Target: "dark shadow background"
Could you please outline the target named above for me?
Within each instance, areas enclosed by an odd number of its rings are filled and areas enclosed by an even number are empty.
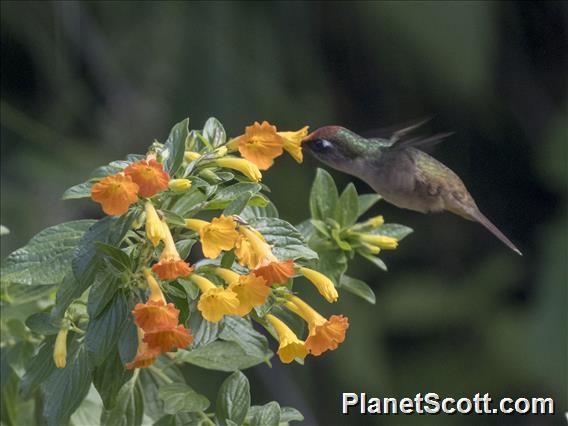
[[[461,176],[482,209],[525,253],[519,258],[478,225],[447,214],[427,216],[379,203],[371,212],[416,229],[397,251],[386,255],[388,274],[358,260],[350,266],[350,274],[368,281],[378,295],[375,307],[344,293],[339,306],[327,307],[312,293],[312,301],[327,314],[341,310],[350,317],[351,326],[345,344],[337,351],[307,361],[306,366],[263,366],[252,369],[253,404],[274,400],[300,408],[308,424],[335,425],[385,424],[454,425],[501,424],[530,425],[564,424],[562,412],[567,410],[567,196],[568,88],[568,8],[564,2],[265,2],[168,3],[164,2],[1,2],[1,222],[12,230],[1,240],[2,258],[45,227],[66,220],[101,216],[97,205],[88,201],[59,201],[64,189],[85,179],[94,167],[145,149],[154,138],[164,140],[171,125],[188,115],[194,128],[200,128],[207,117],[216,115],[234,137],[254,120],[269,120],[284,130],[339,124],[361,132],[433,115],[428,131],[455,130],[456,134],[433,153]],[[391,416],[340,416],[341,391],[396,397],[432,392],[458,398],[488,391],[494,397],[555,397],[557,417]],[[308,190],[318,164],[310,157],[301,166],[282,156],[265,177],[282,217],[296,224],[308,216]],[[212,394],[226,375],[189,368],[187,381],[200,392]],[[352,178],[332,172],[341,188]],[[363,182],[354,181],[360,193],[371,191]]]

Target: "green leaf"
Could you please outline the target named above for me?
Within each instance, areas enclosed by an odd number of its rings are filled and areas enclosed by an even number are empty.
[[[51,312],[51,316],[52,320],[64,318],[63,317],[66,310],[74,300],[80,297],[86,289],[86,287],[81,285],[75,278],[74,274],[70,271],[59,286],[57,292],[55,305]]]
[[[357,192],[353,183],[349,183],[339,198],[337,216],[337,220],[343,228],[349,227],[355,223],[359,214],[359,205]]]
[[[278,218],[279,216],[278,212],[275,206],[270,202],[264,207],[254,206],[248,205],[241,213],[240,215],[246,222],[255,218],[265,217],[269,217]]]
[[[363,194],[358,196],[358,217],[359,217],[369,210],[372,206],[382,198],[379,194]]]
[[[51,374],[55,369],[55,365],[53,361],[53,355],[55,336],[50,336],[42,342],[36,355],[32,357],[26,369],[26,371],[20,382],[20,389],[23,397],[28,399],[35,391]]]
[[[273,352],[268,348],[268,341],[266,337],[253,329],[252,324],[244,318],[236,316],[225,316],[222,323],[222,329],[219,335],[220,338],[227,341],[232,341],[236,343],[243,349],[246,354],[259,359],[263,359],[267,361],[273,356]]]
[[[164,409],[167,414],[176,414],[180,412],[193,412],[206,410],[210,404],[209,400],[204,396],[196,392],[190,387],[183,383],[171,383],[163,386],[159,389],[158,394],[159,398],[164,401]]]
[[[317,220],[315,219],[310,219],[310,224],[323,236],[329,239],[331,236],[330,232],[327,225],[324,221]]]
[[[195,301],[192,305],[191,314],[189,322],[189,327],[194,338],[192,347],[195,349],[206,345],[216,340],[219,334],[219,323],[213,323],[205,320],[197,309],[197,302]]]
[[[340,287],[345,290],[351,293],[360,297],[368,302],[372,304],[376,304],[376,298],[374,293],[372,289],[364,282],[358,279],[343,275],[341,278]]]
[[[5,235],[6,235],[10,234],[10,230],[5,226],[4,225],[0,225],[0,236]]]
[[[62,281],[69,269],[75,248],[89,227],[95,222],[91,220],[80,220],[78,221],[68,222],[45,229],[32,238],[27,245],[13,252],[2,262],[1,279],[2,283],[16,283],[30,285],[38,285],[57,284]]]
[[[280,422],[281,412],[280,405],[275,400],[264,405],[259,407],[254,413],[250,422],[250,426],[278,426]]]
[[[144,415],[144,401],[140,385],[137,382],[137,375],[123,385],[117,395],[115,404],[111,410],[105,410],[102,415],[101,422],[102,426],[141,426]]]
[[[232,266],[236,257],[234,251],[228,251],[230,252],[225,252],[222,257],[221,260],[220,266],[227,269],[231,269]]]
[[[130,257],[126,253],[120,249],[114,246],[97,241],[95,244],[98,251],[112,259],[112,264],[120,271],[131,270],[132,268]]]
[[[413,229],[404,225],[392,223],[382,224],[373,234],[377,234],[392,237],[400,241],[413,232]]]
[[[281,407],[280,420],[280,424],[287,424],[292,421],[303,421],[304,419],[303,415],[296,409],[292,407]]]
[[[83,345],[78,345],[74,351],[68,355],[66,368],[60,369],[56,369],[44,384],[44,392],[45,396],[44,411],[48,426],[59,426],[67,423],[71,415],[80,404],[88,392],[91,384],[91,371],[87,351]]]
[[[115,346],[109,355],[100,366],[95,368],[93,374],[93,383],[99,394],[106,410],[110,410],[115,406],[119,392],[124,384],[132,378],[133,371],[125,369],[117,350]]]
[[[70,187],[64,192],[62,196],[62,200],[78,199],[85,198],[90,198],[91,194],[91,190],[93,185],[93,181],[89,181]]]
[[[367,253],[363,252],[360,250],[357,251],[358,254],[372,263],[380,269],[384,271],[387,271],[387,266],[382,259],[379,258]]]
[[[107,269],[100,272],[97,276],[94,283],[89,292],[87,311],[89,317],[93,319],[98,317],[108,305],[118,290],[121,282],[120,278],[115,276],[111,270]]]
[[[282,219],[264,217],[249,220],[249,224],[259,231],[265,238],[268,243],[273,246],[273,251],[276,257],[282,260],[287,259],[318,259],[318,254],[308,247],[299,231],[290,224]]]
[[[138,346],[138,334],[136,326],[132,315],[128,315],[126,319],[122,329],[119,335],[118,344],[118,348],[120,357],[122,364],[125,364],[132,361],[136,354]],[[131,307],[129,307],[129,311],[131,311]]]
[[[178,226],[185,226],[185,219],[181,216],[174,212],[162,209],[160,209],[161,213],[163,213],[167,223]]]
[[[299,316],[281,306],[276,305],[272,307],[271,313],[278,317],[281,320],[298,336],[304,336],[306,332],[306,322]]]
[[[196,188],[185,193],[175,202],[171,208],[171,211],[182,217],[189,217],[191,213],[201,208],[202,204],[207,198],[205,194]]]
[[[160,419],[164,414],[164,403],[158,396],[159,389],[163,386],[169,383],[179,381],[183,381],[184,377],[180,371],[175,365],[171,365],[169,360],[164,359],[164,357],[158,357],[153,365],[149,368],[139,370],[139,382],[142,388],[144,400],[145,413],[154,420]],[[157,374],[154,369],[160,369],[162,374]],[[184,426],[191,423],[182,423],[180,424]]]
[[[183,161],[185,152],[186,140],[189,134],[188,126],[189,122],[188,117],[182,121],[178,123],[172,128],[168,137],[164,145],[164,151],[162,151],[162,155],[166,158],[164,162],[164,168],[172,178],[176,174]]]
[[[206,122],[204,126],[202,134],[210,143],[213,147],[217,147],[223,145],[226,141],[226,133],[224,128],[217,118],[211,117]]]
[[[342,275],[347,270],[348,262],[347,256],[344,251],[333,249],[335,250],[323,249],[316,249],[319,255],[318,270],[331,279],[337,285],[339,284]]]
[[[234,200],[246,192],[246,193],[255,194],[261,190],[262,186],[256,183],[240,182],[221,189],[215,194],[214,198],[205,205],[204,209],[224,209]]]
[[[93,224],[80,241],[72,261],[72,266],[73,272],[77,281],[77,286],[84,291],[92,284],[102,264],[102,259],[96,249],[97,243],[101,242],[109,245],[118,246],[128,231],[131,227],[133,221],[139,212],[132,210],[126,214],[118,218],[109,216],[104,218]]]
[[[247,354],[238,343],[228,341],[216,340],[206,345],[190,351],[179,350],[178,361],[185,362],[207,369],[227,372],[245,369],[264,362],[264,360]]]
[[[339,248],[345,251],[351,251],[352,248],[350,244],[346,241],[342,240],[339,234],[339,230],[335,228],[333,228],[331,232],[331,234],[332,238]]]
[[[322,169],[318,168],[311,190],[309,202],[312,219],[323,220],[330,218],[336,219],[337,206],[339,199],[338,192],[334,180],[328,172]]]
[[[236,198],[224,209],[223,213],[225,216],[236,215],[240,214],[247,205],[253,194],[247,191],[243,193]]]
[[[180,240],[175,243],[177,244],[175,244],[179,254],[182,259],[186,259],[190,254],[192,248],[197,241],[198,240],[190,239],[183,239],[185,240]]]
[[[219,390],[216,403],[216,415],[221,425],[225,424],[228,419],[239,425],[243,424],[250,406],[250,386],[247,378],[242,372],[236,371],[224,381]]]
[[[85,341],[86,347],[95,365],[100,365],[111,351],[116,345],[125,320],[130,313],[128,305],[124,293],[119,292],[113,299],[102,313],[98,317],[90,319],[87,327]]]
[[[198,425],[203,426],[202,424],[203,418],[199,414],[195,413],[180,413],[176,415],[166,415],[162,417],[152,425],[155,426],[179,426]]]
[[[3,299],[11,306],[16,306],[32,302],[49,297],[49,294],[53,292],[56,286],[52,285],[24,285],[15,283],[6,285],[3,289]]]
[[[81,404],[73,414],[70,420],[69,426],[77,426],[96,425],[100,424],[100,420],[103,407],[100,402],[100,398],[95,388],[91,386],[87,395]]]
[[[47,335],[53,335],[59,333],[59,328],[51,323],[51,318],[49,314],[45,312],[40,312],[31,315],[26,319],[25,324],[31,331],[38,334]]]

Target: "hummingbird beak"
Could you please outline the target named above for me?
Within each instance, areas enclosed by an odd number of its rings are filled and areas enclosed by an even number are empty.
[[[301,140],[301,144],[303,144],[311,141],[312,139],[313,141],[313,137],[315,133],[316,132],[313,132],[309,134]]]

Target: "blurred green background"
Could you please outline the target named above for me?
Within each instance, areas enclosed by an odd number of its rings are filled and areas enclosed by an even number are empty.
[[[308,424],[462,425],[487,424],[541,425],[564,424],[562,412],[568,410],[567,377],[567,170],[566,145],[568,141],[568,8],[566,2],[195,2],[1,2],[1,221],[12,233],[1,238],[2,258],[43,228],[67,220],[101,216],[98,206],[88,201],[59,201],[64,189],[86,179],[91,169],[132,152],[142,152],[154,138],[164,140],[172,124],[189,115],[192,128],[200,128],[207,117],[216,115],[234,137],[255,120],[269,120],[285,131],[338,123],[361,133],[431,115],[428,131],[456,130],[456,134],[432,153],[462,176],[481,208],[525,253],[519,258],[478,225],[447,214],[425,216],[380,203],[368,214],[383,214],[388,222],[402,223],[416,229],[395,252],[387,253],[388,274],[360,260],[351,265],[349,273],[372,284],[378,300],[374,307],[346,293],[338,306],[328,307],[308,288],[308,298],[326,314],[342,312],[350,317],[351,326],[345,344],[326,356],[308,359],[305,366],[259,366],[247,372],[252,381],[253,404],[272,400],[301,409]],[[343,391],[395,397],[431,392],[458,398],[488,391],[494,397],[555,397],[557,417],[381,416],[341,416],[340,396]],[[282,217],[296,224],[308,216],[308,192],[318,164],[310,157],[301,166],[282,156],[264,177]],[[188,381],[196,390],[213,395],[225,374],[188,369]],[[353,179],[333,171],[340,188]],[[359,192],[371,192],[365,184],[355,180]]]

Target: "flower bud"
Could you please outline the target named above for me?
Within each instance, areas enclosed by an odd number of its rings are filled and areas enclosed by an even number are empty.
[[[330,303],[336,302],[338,298],[338,293],[332,281],[328,277],[321,273],[317,271],[304,267],[299,267],[298,271],[312,283],[317,289],[320,294]]]
[[[171,180],[170,180],[168,185],[171,190],[179,193],[187,191],[191,186],[192,182],[188,179],[173,179]]]
[[[387,236],[374,234],[361,234],[359,237],[360,241],[364,242],[377,247],[388,250],[393,250],[397,248],[398,244],[397,240],[395,238]]]
[[[65,368],[66,364],[67,350],[67,339],[68,329],[65,325],[65,327],[61,328],[57,335],[54,348],[53,357],[54,362],[57,368]]]
[[[225,146],[223,146],[216,149],[215,154],[216,152],[216,157],[222,157],[226,155],[228,151],[227,147]]]
[[[185,161],[189,162],[194,161],[201,157],[201,154],[191,151],[186,151],[184,155],[184,157]]]

